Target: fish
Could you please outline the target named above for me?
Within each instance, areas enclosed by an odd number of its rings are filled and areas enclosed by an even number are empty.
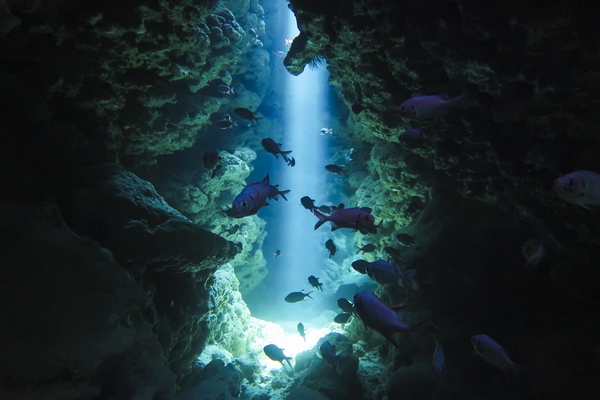
[[[354,305],[356,312],[366,328],[370,328],[380,333],[395,346],[399,348],[399,343],[394,337],[395,333],[400,333],[409,335],[414,343],[420,343],[420,338],[414,332],[412,327],[400,322],[395,312],[378,298],[373,292],[360,292],[354,295]]]
[[[354,307],[353,305],[350,301],[345,298],[341,298],[337,300],[337,303],[340,309],[345,313],[353,313],[354,311]]]
[[[308,277],[308,281],[311,286],[316,288],[320,290],[320,291],[324,291],[322,289],[322,283],[319,283],[318,278],[312,275]]]
[[[271,138],[263,138],[261,142],[264,149],[268,152],[272,154],[278,159],[278,154],[281,154],[283,158],[288,164],[290,166],[295,166],[295,158],[290,159],[287,155],[293,151],[284,151],[280,149],[281,144],[277,143]]]
[[[310,210],[312,213],[312,210],[316,208],[314,204],[315,200],[310,198],[309,196],[304,196],[299,200],[301,201],[301,205],[306,209]]]
[[[330,164],[325,166],[325,169],[330,172],[337,174],[342,175],[346,172],[342,166],[334,164]]]
[[[357,271],[362,274],[366,274],[367,272],[367,268],[369,264],[369,262],[365,260],[357,260],[351,263],[352,267]]]
[[[276,56],[282,58],[286,56],[286,52],[282,51],[273,51],[272,53]]]
[[[527,259],[525,267],[526,270],[533,270],[537,268],[542,259],[545,255],[545,249],[543,244],[540,240],[536,239],[530,239],[523,244],[522,249],[522,253],[525,257]]]
[[[435,342],[436,346],[433,354],[432,363],[432,369],[436,372],[440,373],[444,371],[445,369],[445,355],[442,347],[438,340],[436,338]]]
[[[237,126],[237,124],[232,120],[230,115],[229,114],[225,114],[222,119],[215,122],[215,125],[220,129],[227,129],[232,127],[233,126]]]
[[[278,249],[273,253],[276,258],[277,258],[281,256],[281,251]]]
[[[588,208],[587,205],[600,205],[600,175],[590,171],[582,170],[567,174],[558,178],[554,181],[553,188],[555,194],[560,198],[568,202]]]
[[[327,250],[329,250],[330,253],[329,258],[330,259],[334,256],[337,250],[337,249],[332,239],[328,239],[325,243],[325,246]]]
[[[283,350],[285,349],[280,348],[273,344],[269,344],[264,347],[263,350],[266,356],[272,360],[280,362],[283,366],[283,361],[287,362],[290,368],[294,369],[293,368],[289,360],[293,357],[288,357],[284,355]]]
[[[255,113],[246,108],[240,107],[234,109],[234,113],[241,118],[250,121],[251,123],[256,122],[258,125],[258,120],[263,118],[259,118],[255,116]]]
[[[420,129],[416,128],[412,128],[405,131],[399,135],[398,139],[401,145],[408,150],[412,150],[425,147],[426,144],[434,140],[437,135],[437,133],[427,135]]]
[[[374,218],[371,214],[371,209],[366,207],[362,208],[344,208],[343,204],[339,204],[341,205],[333,211],[331,215],[325,215],[317,210],[313,210],[314,213],[319,219],[314,228],[315,230],[325,223],[329,221],[333,223],[332,232],[340,228],[349,228],[357,230],[364,234],[368,232],[375,233],[376,229],[374,225]]]
[[[370,244],[370,243],[365,245],[356,252],[356,254],[360,253],[362,250],[363,254],[366,253],[372,252],[376,250],[376,246],[374,244]]]
[[[402,284],[405,281],[410,284],[414,290],[419,290],[419,285],[416,279],[416,270],[412,269],[411,270],[403,271],[397,266],[384,260],[376,260],[366,265],[366,274],[374,281],[382,285]]]
[[[218,153],[215,149],[208,149],[210,150],[206,150],[203,154],[203,164],[206,169],[211,170],[216,167],[221,158]]]
[[[300,322],[297,325],[297,330],[301,337],[303,337],[305,343],[306,341],[304,325]]]
[[[501,346],[490,337],[484,334],[471,336],[471,342],[476,352],[487,362],[505,371],[512,370],[518,381],[518,370],[521,368],[511,360],[502,346]]]
[[[331,214],[332,210],[332,206],[322,205],[316,208],[322,213],[329,214]]]
[[[325,341],[319,346],[319,351],[323,359],[334,367],[335,371],[340,375],[342,374],[342,370],[339,356],[340,355],[336,354],[335,345],[332,345],[329,341]]]
[[[400,258],[401,256],[401,252],[393,247],[387,246],[382,249],[391,257],[396,258]]]
[[[405,211],[404,216],[406,218],[413,217],[419,210],[419,208],[422,202],[422,200],[420,197],[416,197],[409,205]]]
[[[352,316],[352,313],[340,313],[335,317],[333,321],[336,323],[343,324],[348,323],[348,322]]]
[[[253,183],[245,187],[239,195],[234,198],[231,208],[223,211],[230,217],[237,218],[241,218],[247,216],[254,215],[264,206],[269,204],[266,201],[271,193],[271,186],[269,182],[269,176],[268,174],[261,182]]]
[[[279,191],[278,187],[280,186],[278,185],[270,185],[269,191],[268,198],[273,200],[278,201],[278,200],[277,196],[280,195],[283,199],[287,201],[287,198],[284,196],[292,190],[287,190]]]
[[[226,84],[222,84],[218,86],[218,91],[223,94],[227,95],[231,95],[235,94],[234,91],[234,87]]]
[[[423,120],[428,118],[440,116],[446,114],[451,107],[455,105],[466,97],[466,92],[463,92],[462,94],[446,101],[441,95],[418,96],[413,97],[405,101],[396,108],[398,112],[402,117],[414,120]]]
[[[415,244],[415,239],[411,236],[405,233],[400,233],[396,235],[396,238],[401,245],[407,247],[413,247]]]
[[[228,228],[227,229],[224,224],[223,226],[222,224],[223,232],[226,232],[231,235],[232,234],[236,234],[240,227],[238,224],[236,224]]]
[[[286,37],[285,41],[285,45],[287,46],[292,44],[293,43],[293,39],[287,39]]]
[[[293,292],[287,295],[284,300],[289,303],[294,303],[302,301],[304,301],[305,297],[310,297],[308,298],[314,299],[309,295],[313,292],[305,293],[307,294],[300,292]]]
[[[320,133],[320,135],[324,136],[326,135],[328,136],[333,135],[333,130],[330,128],[321,128]]]

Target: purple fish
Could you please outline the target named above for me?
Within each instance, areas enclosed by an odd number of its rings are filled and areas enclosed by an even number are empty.
[[[590,171],[581,170],[560,177],[555,180],[553,188],[557,196],[571,203],[577,204],[587,208],[586,205],[600,205],[600,175]]]
[[[340,228],[349,228],[357,230],[364,234],[368,232],[375,233],[376,229],[374,225],[374,218],[371,214],[371,209],[366,207],[362,208],[351,208],[345,209],[343,203],[330,215],[324,215],[316,209],[312,210],[319,219],[314,228],[316,230],[327,221],[331,221],[333,224],[332,232]]]
[[[452,99],[444,100],[441,95],[421,96],[416,96],[405,101],[399,106],[396,109],[402,117],[415,120],[421,120],[446,114],[449,108],[462,100],[466,97],[466,92]]]
[[[433,140],[436,137],[437,133],[427,135],[421,130],[417,128],[413,128],[405,131],[398,137],[400,144],[407,149],[411,150],[424,147],[428,142]]]
[[[240,218],[252,215],[257,214],[261,207],[268,205],[266,201],[271,193],[271,186],[269,183],[269,176],[268,174],[261,182],[253,183],[245,187],[239,195],[235,197],[231,208],[227,210],[224,210],[227,215],[234,218]]]
[[[399,267],[384,260],[377,260],[370,263],[366,266],[366,272],[369,277],[379,284],[384,285],[400,284],[405,281],[409,283],[414,290],[419,290],[419,286],[415,279],[416,270],[412,270],[402,271]]]
[[[411,327],[400,322],[395,312],[378,298],[373,292],[359,292],[354,297],[354,307],[359,317],[363,322],[365,327],[373,329],[381,334],[398,348],[400,344],[395,340],[394,335],[400,333],[410,335],[414,342],[421,342],[414,334]]]
[[[340,375],[343,373],[339,355],[336,352],[335,345],[333,345],[328,341],[324,341],[319,348],[320,353],[323,359],[334,367],[335,371]]]
[[[471,336],[471,341],[476,352],[487,362],[505,371],[512,370],[518,381],[518,372],[521,367],[514,363],[509,357],[504,348],[487,335],[483,334]]]

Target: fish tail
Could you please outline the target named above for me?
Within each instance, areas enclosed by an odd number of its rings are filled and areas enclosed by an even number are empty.
[[[312,291],[310,291],[310,292],[306,294],[306,296],[314,300],[310,295],[310,294],[314,292]]]
[[[285,194],[289,193],[292,190],[284,190],[286,191],[281,191],[280,193],[282,197],[283,198],[287,201],[288,201],[286,197],[285,198]]]
[[[280,153],[285,161],[288,163],[290,163],[290,160],[288,156],[286,155],[289,154],[293,151],[281,151]]]
[[[468,93],[469,92],[465,90],[459,95],[449,100],[448,99],[448,103],[455,104],[463,100],[467,97]]]
[[[313,209],[313,213],[319,218],[319,220],[315,225],[314,230],[316,230],[317,229],[327,221],[326,216],[317,210],[315,209]]]

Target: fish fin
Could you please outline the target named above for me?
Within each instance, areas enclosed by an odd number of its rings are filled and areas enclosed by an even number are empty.
[[[310,295],[310,294],[314,292],[312,291],[311,291],[305,295],[307,296],[305,297],[308,297],[314,300]]]
[[[366,207],[361,207],[361,210],[365,211],[369,213],[371,213],[372,212],[372,208]]]
[[[265,184],[269,185],[269,175],[267,172],[267,174],[263,180],[262,182],[267,183]]]
[[[336,231],[334,230],[340,229],[337,225],[333,224],[331,231]]]
[[[313,213],[319,218],[319,221],[315,224],[314,229],[315,230],[317,229],[327,221],[326,216],[315,209],[313,209]]]

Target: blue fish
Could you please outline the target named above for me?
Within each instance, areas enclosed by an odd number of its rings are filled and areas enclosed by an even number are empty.
[[[416,270],[412,269],[411,270],[403,271],[397,266],[384,260],[376,260],[370,263],[364,260],[357,260],[352,263],[352,267],[357,271],[363,274],[367,274],[372,279],[376,282],[382,285],[402,284],[405,282],[409,283],[414,290],[419,290],[419,285],[416,279]]]
[[[231,208],[223,211],[229,216],[235,218],[241,218],[243,217],[257,214],[261,207],[268,205],[266,201],[272,194],[272,190],[269,181],[269,176],[268,174],[261,182],[253,183],[245,187],[239,195],[235,197]]]
[[[321,355],[324,360],[333,366],[336,372],[340,375],[342,374],[342,370],[339,356],[340,355],[336,354],[335,345],[333,345],[328,341],[324,341],[321,345],[319,349]]]
[[[442,347],[438,341],[437,338],[435,341],[436,345],[433,356],[432,363],[432,369],[436,372],[440,373],[444,371],[445,369],[445,355]]]
[[[446,114],[449,108],[462,100],[466,97],[466,93],[462,93],[462,94],[452,99],[446,100],[440,95],[418,96],[408,99],[401,104],[396,109],[402,117],[415,120],[421,120]]]
[[[354,297],[354,308],[359,317],[367,328],[371,328],[383,335],[387,339],[397,347],[401,347],[393,335],[400,333],[406,334],[410,336],[414,343],[421,345],[421,340],[413,331],[413,327],[400,322],[394,310],[393,310],[384,303],[372,292],[359,292]]]

